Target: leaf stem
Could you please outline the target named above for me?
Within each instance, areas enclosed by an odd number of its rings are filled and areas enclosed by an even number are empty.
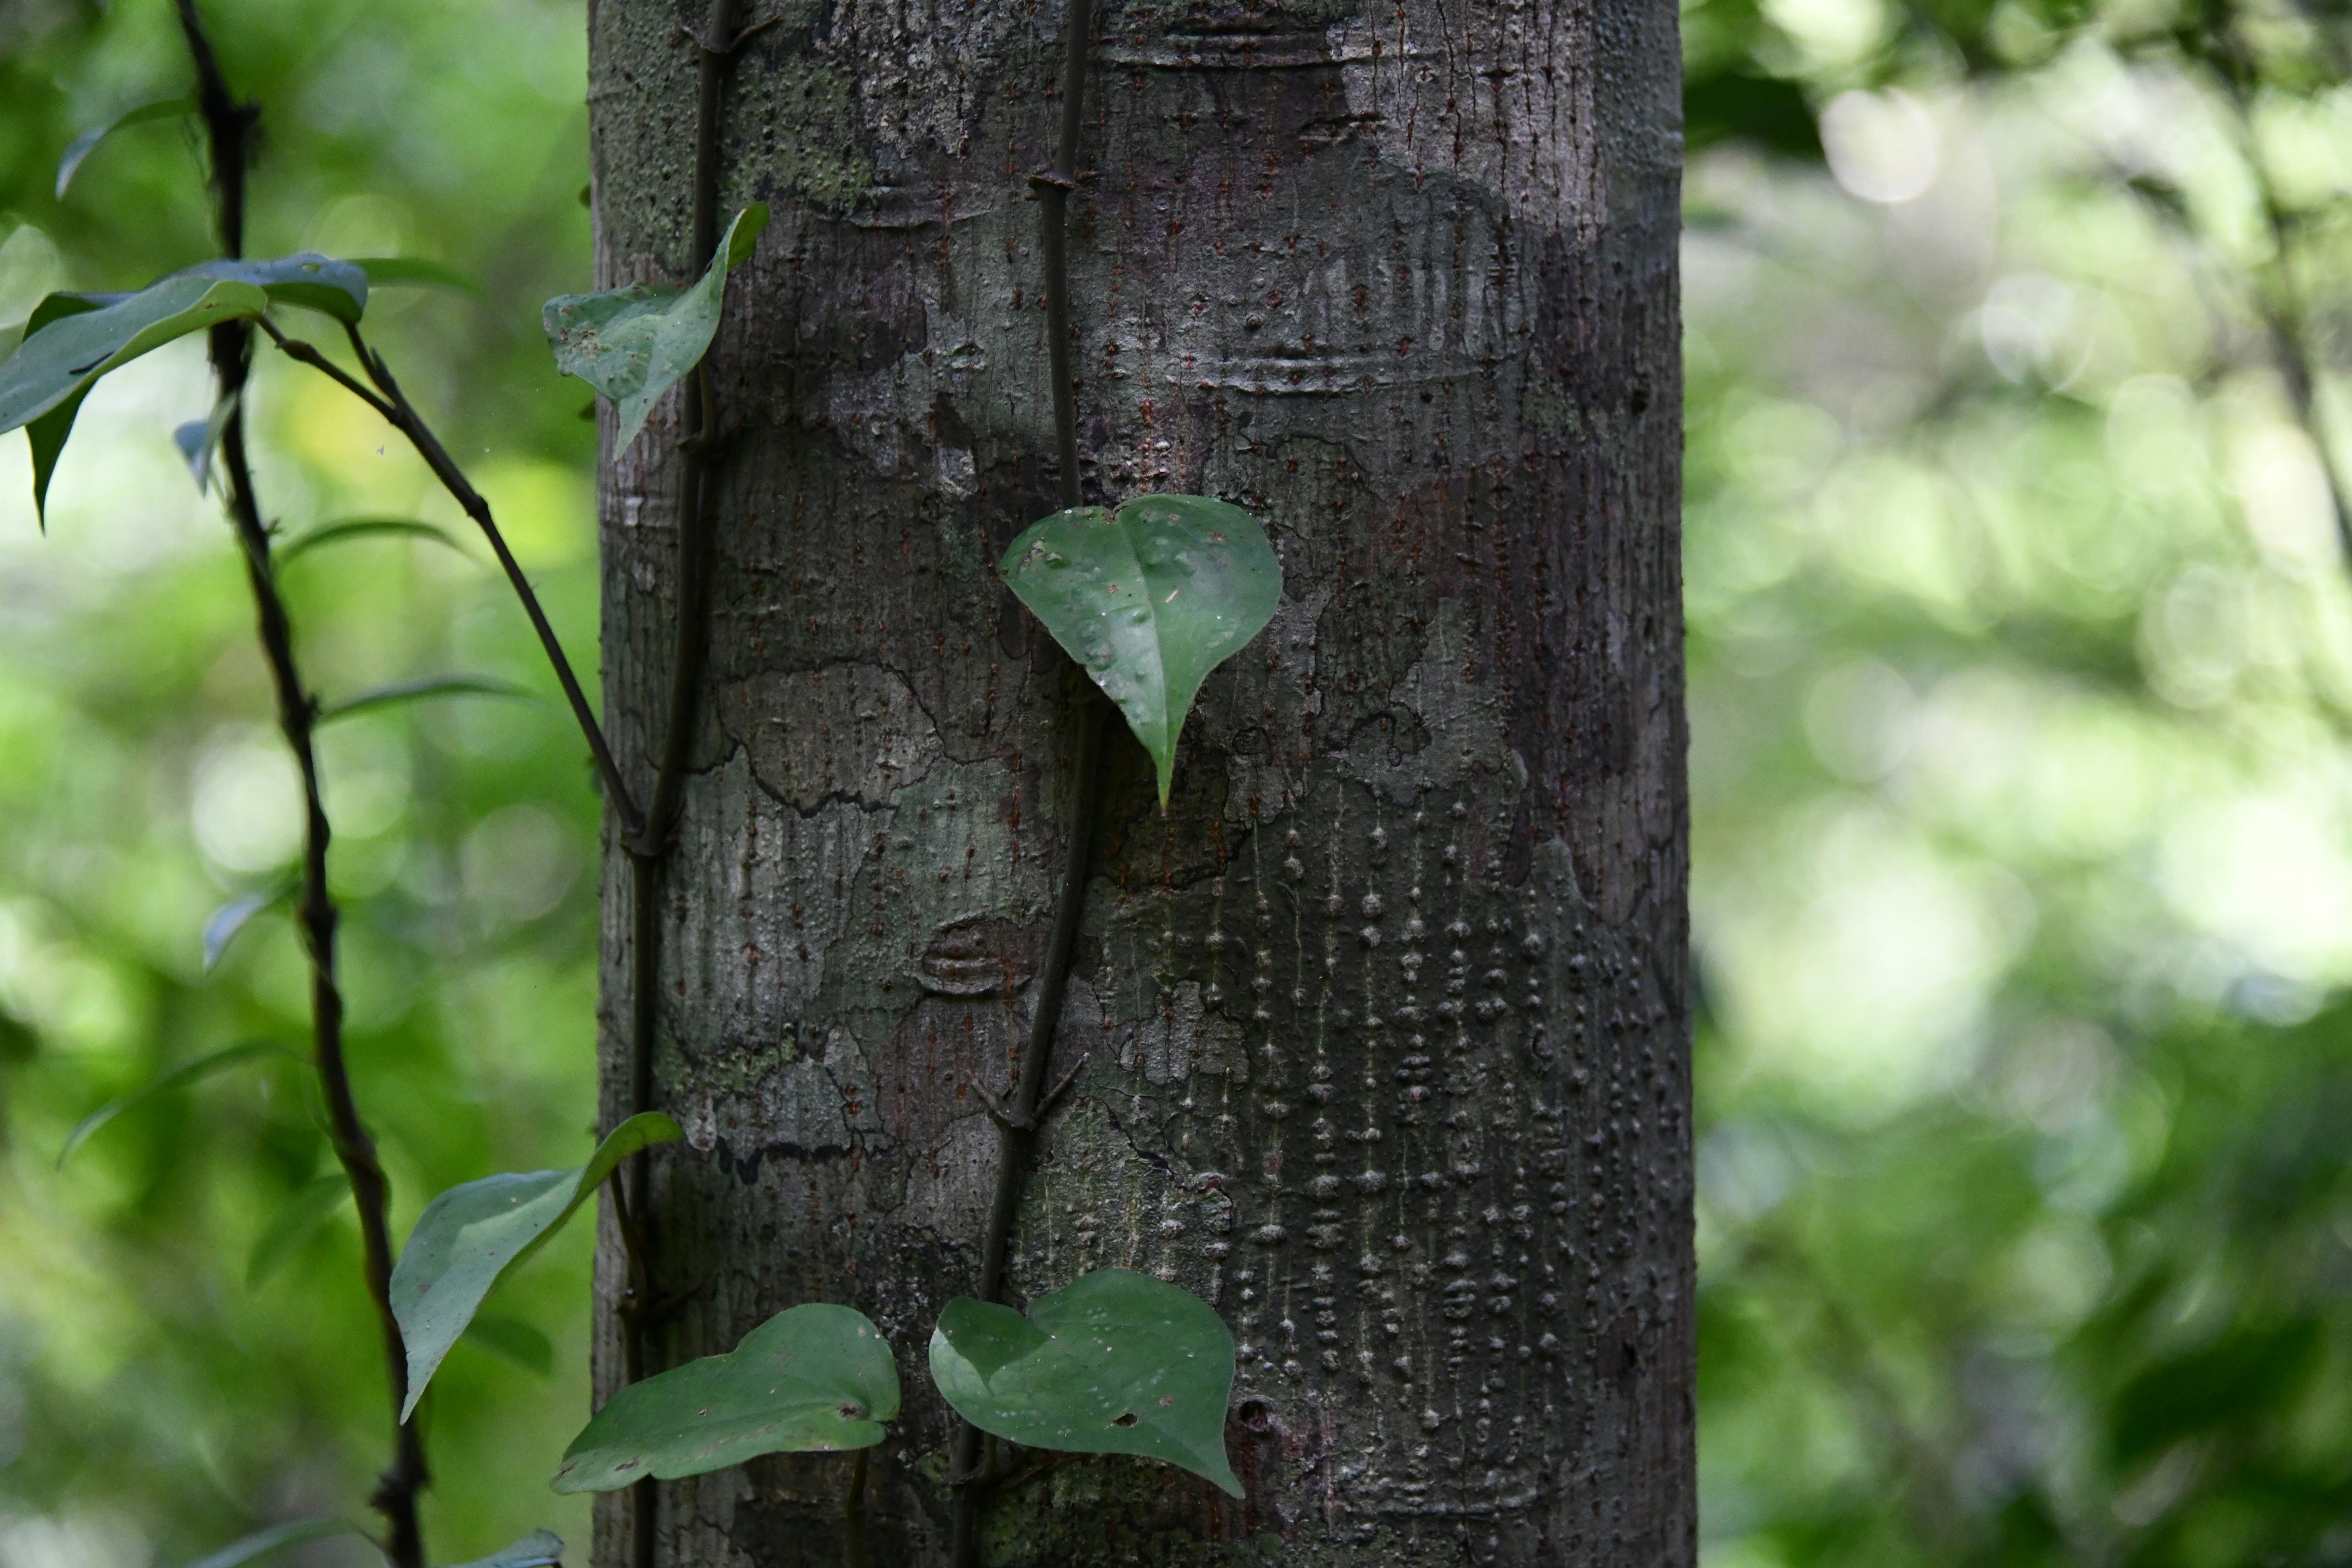
[[[252,337],[249,324],[233,321],[212,329],[208,347],[220,397],[230,408],[220,441],[228,512],[244,556],[257,614],[257,634],[275,689],[280,729],[302,777],[305,805],[302,896],[299,912],[310,971],[315,1059],[335,1151],[353,1193],[362,1234],[364,1279],[383,1336],[394,1425],[394,1456],[371,1500],[388,1521],[383,1552],[394,1568],[423,1568],[425,1558],[415,1496],[430,1479],[418,1430],[398,1417],[406,1398],[406,1360],[389,1291],[393,1256],[387,1221],[388,1184],[353,1098],[342,1047],[343,1006],[336,973],[337,909],[327,883],[331,825],[323,807],[313,735],[319,708],[301,682],[289,616],[274,579],[268,530],[262,520],[246,445],[242,395],[250,370]],[[249,140],[260,110],[232,94],[192,0],[178,0],[178,16],[198,77],[198,101],[206,125],[221,238],[228,257],[242,255]]]
[[[870,1568],[866,1537],[866,1496],[870,1449],[860,1448],[856,1451],[844,1509],[844,1531],[847,1563],[845,1568]]]

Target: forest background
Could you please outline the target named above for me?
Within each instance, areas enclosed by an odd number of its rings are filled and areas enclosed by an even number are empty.
[[[2342,17],[2279,3],[1697,0],[1686,6],[1687,584],[1698,997],[1702,1560],[1706,1566],[2352,1563],[2352,591],[2328,450],[2351,451],[2352,111]],[[108,378],[88,404],[37,530],[24,442],[0,447],[0,1568],[137,1568],[184,1563],[263,1522],[356,1508],[380,1454],[380,1378],[350,1213],[305,1202],[332,1163],[292,1063],[257,1062],[128,1110],[58,1163],[91,1109],[223,1046],[305,1038],[305,973],[282,904],[205,964],[205,922],[224,903],[280,885],[300,821],[231,539],[171,438],[212,396],[194,339]],[[287,571],[306,668],[329,699],[416,676],[480,675],[540,695],[456,697],[354,714],[321,732],[345,938],[352,1067],[394,1184],[396,1233],[432,1193],[485,1170],[577,1164],[592,1118],[597,798],[575,733],[507,589],[481,552],[392,535],[311,554]],[[560,0],[236,0],[211,16],[231,77],[267,105],[248,248],[438,260],[475,289],[385,290],[371,330],[482,487],[582,664],[594,665],[593,428],[540,336],[538,302],[588,283],[584,15]],[[142,0],[0,0],[0,349],[50,289],[132,287],[213,251],[193,130],[161,120],[109,137],[58,198],[56,160],[79,132],[187,84],[169,8]],[[478,1556],[541,1523],[584,1542],[586,1504],[544,1487],[584,1407],[589,1231],[574,1228],[505,1291],[436,1384],[428,1531],[446,1557]],[[268,358],[257,370],[261,487],[290,527],[363,516],[463,521],[368,410]],[[317,1568],[364,1560],[351,1542],[302,1547]]]

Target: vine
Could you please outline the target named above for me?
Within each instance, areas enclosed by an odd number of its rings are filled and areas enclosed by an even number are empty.
[[[198,80],[194,104],[207,130],[224,253],[125,297],[55,294],[36,309],[17,352],[0,364],[0,429],[28,429],[39,504],[82,397],[103,374],[179,336],[208,332],[219,404],[186,443],[201,474],[218,453],[229,520],[245,559],[284,735],[303,776],[307,809],[299,909],[312,974],[314,1058],[337,1154],[362,1215],[367,1287],[383,1327],[395,1427],[394,1460],[375,1495],[392,1568],[425,1568],[415,1498],[428,1478],[415,1416],[444,1358],[491,1292],[600,1192],[610,1192],[626,1257],[621,1384],[568,1447],[552,1484],[561,1492],[631,1490],[631,1562],[651,1568],[657,1555],[657,1484],[782,1451],[851,1452],[841,1530],[849,1568],[866,1568],[868,1457],[901,1408],[897,1358],[878,1328],[849,1306],[803,1302],[768,1319],[727,1352],[655,1371],[655,1339],[673,1303],[656,1288],[650,1150],[682,1134],[655,1105],[661,899],[706,679],[714,466],[726,442],[710,359],[731,274],[752,256],[768,213],[753,205],[719,229],[720,106],[732,58],[763,22],[738,29],[739,0],[712,0],[706,34],[680,26],[698,51],[689,285],[669,289],[640,284],[549,300],[543,319],[558,370],[585,380],[616,406],[611,454],[627,449],[673,389],[681,409],[669,690],[641,807],[555,634],[488,506],[361,331],[371,286],[421,279],[424,268],[306,254],[257,263],[243,258],[246,161],[259,110],[231,94],[191,0],[176,0]],[[436,1195],[394,1258],[385,1221],[389,1193],[342,1063],[327,821],[310,736],[325,710],[303,686],[274,569],[295,549],[332,542],[336,528],[317,529],[278,554],[253,489],[242,404],[256,333],[365,404],[399,432],[489,542],[546,655],[596,765],[630,869],[628,1113],[579,1168],[488,1175]],[[1183,724],[1203,679],[1267,625],[1280,594],[1280,567],[1257,521],[1213,498],[1143,494],[1112,508],[1084,504],[1068,247],[1093,33],[1089,0],[1067,0],[1054,157],[1028,181],[1038,202],[1052,434],[1061,510],[1025,529],[998,563],[1003,581],[1088,679],[1066,681],[1071,752],[1052,923],[1016,1075],[1004,1095],[971,1085],[999,1130],[998,1163],[973,1293],[943,1308],[927,1348],[931,1382],[958,1419],[948,1467],[957,1568],[978,1568],[983,1496],[1035,1472],[998,1470],[998,1443],[1072,1454],[1128,1454],[1175,1464],[1239,1496],[1223,1442],[1234,1342],[1213,1309],[1173,1285],[1125,1268],[1097,1268],[1016,1310],[1007,1300],[1008,1259],[1044,1127],[1087,1058],[1055,1073],[1055,1039],[1088,888],[1111,707],[1152,759],[1164,811]],[[338,324],[356,370],[279,325],[275,310],[321,312]],[[543,1531],[473,1568],[547,1568],[562,1550]],[[399,700],[482,682],[406,682],[341,705]],[[232,1549],[240,1562],[325,1526],[268,1531]],[[79,138],[60,165],[63,182],[110,125]],[[116,1107],[75,1130],[79,1143]]]

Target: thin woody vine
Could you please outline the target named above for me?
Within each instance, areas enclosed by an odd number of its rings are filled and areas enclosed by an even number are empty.
[[[362,1222],[364,1288],[381,1321],[392,1418],[392,1457],[371,1500],[383,1528],[371,1536],[394,1568],[425,1568],[416,1498],[430,1478],[416,1414],[446,1352],[470,1332],[487,1297],[601,1191],[608,1196],[625,1252],[623,1384],[568,1447],[551,1485],[563,1493],[633,1489],[633,1568],[652,1568],[658,1528],[656,1484],[782,1451],[844,1451],[842,1533],[849,1568],[866,1568],[866,1458],[901,1407],[895,1355],[876,1325],[845,1303],[798,1303],[750,1331],[731,1352],[656,1371],[668,1316],[646,1152],[682,1135],[653,1101],[659,902],[706,668],[712,474],[728,447],[711,361],[730,275],[753,257],[769,213],[756,204],[718,226],[723,89],[741,44],[738,0],[714,0],[700,26],[677,29],[698,58],[689,286],[633,286],[549,300],[543,319],[558,370],[586,381],[615,406],[613,454],[630,447],[673,390],[680,405],[669,705],[642,805],[494,516],[362,329],[372,289],[448,281],[439,268],[407,258],[245,258],[247,185],[261,109],[237,96],[192,0],[174,0],[194,79],[188,96],[142,105],[79,136],[59,160],[58,195],[110,131],[145,121],[192,115],[203,128],[221,252],[130,293],[56,292],[37,304],[0,374],[0,431],[26,430],[39,515],[83,398],[110,372],[179,338],[205,333],[216,393],[211,413],[172,432],[202,488],[217,488],[249,587],[281,731],[305,790],[302,852],[281,893],[236,900],[206,922],[207,967],[255,914],[289,898],[307,953],[312,1016],[309,1055],[341,1173],[294,1204],[319,1217],[350,1194]],[[436,1195],[396,1251],[388,1226],[391,1192],[343,1061],[336,907],[327,879],[331,827],[313,744],[318,727],[363,709],[496,686],[463,677],[413,680],[327,702],[306,683],[279,574],[299,554],[383,531],[438,535],[429,524],[385,519],[284,530],[256,489],[245,398],[262,341],[365,403],[411,445],[489,544],[535,631],[590,751],[630,868],[630,1110],[577,1169],[486,1175]],[[1069,195],[1078,185],[1091,26],[1088,0],[1067,0],[1054,162],[1028,180],[1038,206],[1054,453],[1063,509],[1023,531],[998,564],[1002,579],[1088,678],[1067,681],[1065,856],[1028,1035],[1010,1088],[971,1085],[1000,1130],[998,1169],[972,1292],[943,1308],[928,1345],[929,1374],[960,1421],[947,1469],[959,1568],[978,1564],[984,1496],[1035,1475],[1003,1449],[1139,1456],[1181,1467],[1239,1496],[1222,1437],[1235,1363],[1232,1336],[1206,1303],[1154,1276],[1100,1268],[1017,1310],[1005,1302],[1005,1258],[1040,1131],[1084,1060],[1055,1069],[1054,1036],[1083,909],[1111,706],[1152,758],[1164,808],[1183,721],[1204,679],[1267,625],[1280,593],[1280,566],[1255,520],[1213,498],[1151,494],[1109,508],[1082,504],[1067,256]],[[59,1160],[134,1100],[168,1092],[276,1049],[247,1043],[185,1064],[86,1118]],[[204,1568],[232,1568],[294,1542],[358,1525],[325,1518],[284,1523],[222,1548]],[[562,1543],[542,1530],[468,1568],[548,1568]],[[288,331],[307,316],[343,339],[340,357]]]

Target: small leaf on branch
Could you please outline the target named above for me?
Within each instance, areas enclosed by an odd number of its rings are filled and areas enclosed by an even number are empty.
[[[234,396],[218,398],[208,418],[184,423],[173,430],[173,439],[199,488],[200,496],[209,494],[214,458],[226,423],[236,404]]]
[[[247,1289],[257,1289],[272,1278],[305,1246],[352,1193],[347,1176],[339,1172],[317,1178],[295,1193],[259,1237],[249,1254],[246,1280]]]
[[[543,1379],[551,1377],[554,1369],[555,1350],[551,1339],[536,1326],[518,1318],[490,1314],[478,1314],[467,1325],[461,1339],[487,1353]]]
[[[324,545],[370,537],[403,537],[434,541],[465,556],[469,552],[445,530],[423,521],[394,518],[359,518],[327,523],[287,542],[274,552],[275,563],[280,569],[303,555]]]
[[[720,1469],[772,1451],[846,1451],[877,1445],[899,1410],[900,1392],[894,1359],[877,1329],[861,1314],[845,1306],[814,1303],[789,1309],[750,1332],[732,1352],[701,1359],[621,1388],[572,1443],[551,1484],[557,1492],[611,1491],[649,1476],[668,1479]]]
[[[729,270],[748,258],[769,216],[766,205],[756,203],[738,215],[722,238],[708,270],[695,285],[681,292],[636,284],[623,289],[551,299],[543,310],[543,325],[560,371],[584,380],[619,405],[614,452],[625,451],[642,428],[657,399],[700,363],[718,329]]]
[[[126,297],[52,294],[36,307],[19,348],[0,365],[0,433],[26,426],[34,454],[36,504],[45,527],[46,491],[82,399],[92,384],[110,371],[178,338],[230,320],[259,316],[269,303],[262,289],[239,281],[177,275]]]
[[[316,1519],[289,1522],[254,1532],[187,1565],[187,1568],[235,1568],[289,1545],[330,1535],[362,1532],[350,1521],[339,1519]]]
[[[203,956],[205,972],[212,972],[233,940],[254,917],[290,894],[290,883],[273,889],[243,895],[216,908],[207,919],[203,931]]]
[[[1272,617],[1281,592],[1280,564],[1257,521],[1224,501],[1194,496],[1149,495],[1130,500],[1113,512],[1102,507],[1072,508],[1043,519],[1016,538],[999,564],[1007,584],[1114,702],[1156,763],[1160,805],[1169,803],[1179,734],[1200,687],[1210,672],[1255,637]]]
[[[1215,1312],[1195,1296],[1148,1275],[1121,1268],[1101,1268],[1032,1302],[1028,1315],[968,1297],[952,1300],[942,1311],[929,1346],[930,1373],[942,1394],[959,1414],[982,1430],[1029,1447],[1066,1452],[1133,1455],[1164,1460],[1207,1479],[1235,1497],[1243,1494],[1224,1454],[1223,1424],[1236,1363],[1231,1334]]]
[[[583,1168],[494,1175],[442,1192],[426,1206],[402,1252],[390,1280],[393,1307],[405,1346],[409,1387],[402,1419],[411,1414],[439,1365],[496,1283],[542,1247],[622,1161],[646,1147],[683,1137],[675,1121],[656,1111],[630,1118],[610,1132]]]
[[[391,683],[368,690],[342,701],[322,707],[316,721],[321,724],[388,705],[427,698],[461,695],[488,696],[530,700],[533,694],[522,687],[487,677],[459,676],[425,677]]]
[[[435,287],[480,298],[484,290],[464,274],[439,262],[415,258],[353,258],[350,264],[362,269],[371,287]]]
[[[163,119],[176,118],[191,111],[194,106],[187,98],[173,98],[139,105],[79,133],[68,144],[58,163],[54,196],[61,202],[79,168],[104,138],[117,131]]]
[[[68,1135],[57,1159],[57,1167],[61,1170],[69,1157],[98,1131],[122,1112],[151,1099],[188,1087],[219,1072],[248,1061],[273,1056],[299,1059],[282,1047],[268,1042],[247,1041],[208,1054],[175,1068],[131,1092],[106,1102],[78,1123]]]
[[[491,1556],[457,1566],[461,1568],[552,1568],[561,1562],[563,1542],[551,1531],[542,1528],[508,1545]]]

